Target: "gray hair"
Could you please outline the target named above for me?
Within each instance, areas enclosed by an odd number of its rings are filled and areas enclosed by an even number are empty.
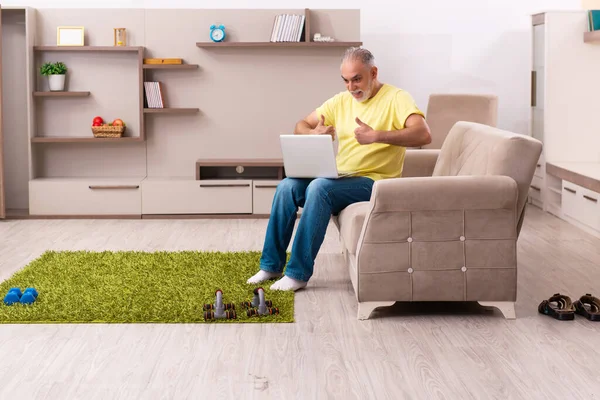
[[[371,67],[375,65],[375,60],[373,54],[369,50],[359,47],[349,47],[345,52],[343,57],[342,62],[343,63],[349,60],[356,60],[361,61],[365,65]]]

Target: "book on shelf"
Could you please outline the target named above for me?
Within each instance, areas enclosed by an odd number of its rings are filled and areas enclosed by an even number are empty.
[[[305,15],[287,14],[280,14],[275,17],[270,40],[272,42],[299,42],[305,40],[304,33]]]
[[[146,104],[147,108],[164,108],[164,98],[161,85],[161,82],[157,82],[145,81],[144,84],[144,88]]]
[[[600,10],[588,10],[588,31],[591,32],[595,31],[600,30]]]

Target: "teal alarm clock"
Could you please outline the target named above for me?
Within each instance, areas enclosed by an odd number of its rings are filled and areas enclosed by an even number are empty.
[[[222,25],[216,26],[218,25],[211,25],[210,28],[210,37],[212,41],[217,42],[222,42],[225,38],[226,36],[225,31],[225,27]]]

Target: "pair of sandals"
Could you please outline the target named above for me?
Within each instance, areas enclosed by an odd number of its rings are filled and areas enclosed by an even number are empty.
[[[579,299],[573,302],[569,296],[563,295],[556,293],[548,299],[542,301],[538,307],[539,313],[550,316],[560,321],[572,320],[575,318],[575,314],[581,315],[591,321],[600,321],[600,299],[590,294],[586,294]]]

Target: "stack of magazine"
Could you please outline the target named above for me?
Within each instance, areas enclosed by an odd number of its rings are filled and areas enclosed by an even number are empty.
[[[299,42],[304,40],[304,30],[305,16],[303,15],[286,14],[276,15],[274,22],[270,42]]]
[[[161,82],[151,82],[145,81],[144,84],[145,93],[145,97],[147,105],[147,108],[164,108],[164,97],[161,88]]]

